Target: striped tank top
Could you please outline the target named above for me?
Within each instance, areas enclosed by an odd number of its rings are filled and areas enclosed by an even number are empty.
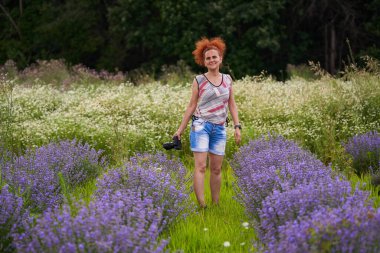
[[[198,94],[199,94],[197,107],[194,113],[195,116],[201,118],[206,121],[216,124],[225,124],[228,114],[228,103],[230,95],[230,91],[232,83],[232,78],[227,74],[222,74],[222,82],[218,85],[214,85],[208,80],[204,74],[196,76],[196,80],[198,84]]]

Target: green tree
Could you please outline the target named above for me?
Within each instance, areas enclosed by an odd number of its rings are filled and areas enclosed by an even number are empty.
[[[223,4],[221,10],[223,14],[222,21],[220,22],[221,30],[225,36],[230,45],[230,54],[228,57],[228,63],[236,74],[236,78],[245,75],[259,74],[262,70],[267,70],[272,73],[279,69],[283,68],[284,63],[284,59],[278,58],[281,54],[280,42],[284,36],[284,27],[280,22],[280,13],[284,8],[285,0],[267,1],[263,0],[247,1],[222,1]]]
[[[379,8],[379,1],[362,1],[352,0],[348,1],[334,0],[315,0],[311,1],[301,0],[290,0],[288,4],[282,20],[287,28],[287,38],[283,43],[282,47],[286,53],[285,58],[296,63],[305,62],[308,60],[312,60],[321,62],[323,67],[331,73],[335,74],[341,69],[344,62],[352,61],[348,45],[345,41],[348,39],[355,55],[359,56],[359,52],[372,44],[375,48],[379,48],[379,42],[373,43],[376,37],[378,42],[380,37],[376,33],[376,29],[379,30],[376,24],[376,7]]]
[[[38,59],[62,58],[72,63],[83,63],[90,66],[95,66],[96,61],[105,42],[105,32],[106,26],[105,22],[103,1],[99,0],[88,0],[76,1],[72,0],[64,1],[47,1],[37,0],[32,2],[16,5],[10,1],[3,5],[3,15],[0,16],[0,20],[8,20],[8,22],[3,23],[1,35],[1,47],[4,48],[4,53],[1,53],[1,60],[13,59],[17,61],[19,65],[24,66]],[[9,17],[4,13],[9,13]]]
[[[227,53],[225,58],[223,71],[231,73],[237,78],[247,75],[257,74],[264,70],[280,76],[287,63],[298,64],[311,60],[321,62],[323,67],[334,73],[342,69],[342,62],[350,59],[346,39],[350,40],[351,47],[355,56],[367,54],[380,58],[380,18],[377,10],[380,8],[380,0],[351,0],[347,1],[337,0],[275,0],[271,1],[261,0],[219,0],[206,2],[198,0],[164,0],[160,1],[152,0],[141,1],[135,0],[38,0],[31,1],[18,0],[0,0],[0,64],[11,58],[23,67],[39,59],[63,58],[70,64],[82,63],[98,69],[103,68],[110,70],[118,69],[127,71],[137,68],[147,68],[156,72],[160,70],[162,65],[174,64],[179,60],[183,60],[196,71],[202,70],[194,64],[191,53],[194,48],[194,42],[204,36],[210,37],[221,36],[227,43]]]

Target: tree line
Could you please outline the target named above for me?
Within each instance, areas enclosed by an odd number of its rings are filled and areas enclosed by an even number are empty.
[[[21,68],[41,59],[63,59],[70,64],[81,63],[95,69],[117,70],[127,71],[142,68],[159,71],[162,65],[176,64],[180,59],[197,71],[191,55],[195,41],[204,36],[210,37],[221,36],[227,43],[227,51],[223,67],[237,78],[247,75],[257,74],[264,70],[279,76],[289,63],[295,65],[305,63],[309,60],[319,62],[323,68],[334,74],[362,55],[368,55],[380,59],[380,1],[376,0],[251,0],[218,0],[214,1],[188,0],[38,0],[0,0],[0,64],[11,58]]]

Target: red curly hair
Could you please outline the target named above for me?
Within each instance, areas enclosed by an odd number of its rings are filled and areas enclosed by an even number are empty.
[[[201,39],[197,41],[195,45],[196,45],[195,49],[192,53],[194,57],[195,62],[200,66],[204,66],[204,58],[205,52],[211,49],[216,49],[219,53],[222,58],[226,49],[226,45],[224,41],[219,37],[217,37],[209,39],[205,37],[202,37]]]

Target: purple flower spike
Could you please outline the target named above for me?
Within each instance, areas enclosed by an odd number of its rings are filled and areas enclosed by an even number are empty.
[[[259,229],[259,236],[265,244],[278,240],[278,228],[288,222],[309,216],[313,212],[322,208],[335,208],[350,205],[356,205],[366,203],[369,193],[360,190],[352,191],[351,184],[347,181],[342,180],[338,178],[332,179],[326,178],[322,181],[311,182],[307,184],[300,185],[295,188],[283,191],[284,192],[274,191],[273,194],[267,197],[262,204],[262,208],[260,211],[260,219],[261,223]]]
[[[76,204],[73,210],[66,204],[61,208],[48,209],[38,218],[34,221],[30,221],[25,227],[25,232],[15,236],[15,244],[18,252],[113,252],[162,252],[168,241],[159,239],[158,237],[161,231],[160,226],[163,218],[161,209],[154,206],[153,199],[149,197],[141,198],[141,194],[131,191],[116,191],[113,193],[104,195],[98,199],[91,202],[89,206]]]
[[[17,232],[21,228],[23,220],[27,219],[29,214],[28,211],[23,208],[23,202],[22,198],[15,195],[9,191],[9,186],[5,184],[0,190],[0,252],[14,252],[14,248],[12,242],[12,234]]]
[[[288,190],[298,185],[321,180],[331,177],[331,168],[326,166],[311,153],[302,149],[295,143],[279,136],[275,137],[269,135],[267,140],[264,136],[256,141],[252,141],[242,148],[235,154],[232,166],[238,179],[236,190],[238,200],[245,205],[248,215],[259,223],[259,211],[262,207],[262,203],[267,196],[271,195],[273,191],[278,191],[282,192],[284,188]]]
[[[345,150],[349,154],[353,157],[353,164],[355,171],[358,175],[365,173],[370,172],[374,174],[378,174],[380,169],[380,134],[376,131],[372,131],[361,135],[357,135],[351,138],[344,146]]]
[[[186,169],[179,160],[169,159],[164,153],[150,154],[139,154],[131,158],[123,167],[109,170],[102,178],[98,179],[97,184],[98,189],[95,195],[99,197],[118,191],[122,191],[129,190],[141,193],[143,198],[147,197],[152,198],[154,206],[159,207],[163,210],[163,222],[160,226],[165,227],[180,215],[187,215],[194,207],[190,198],[190,193],[187,186],[191,175],[187,175]]]
[[[75,140],[72,141],[62,141],[58,143],[52,143],[33,150],[27,150],[25,155],[17,157],[12,161],[8,162],[4,167],[2,175],[7,183],[16,189],[20,189],[20,193],[25,197],[33,210],[39,212],[48,207],[52,207],[62,202],[63,197],[61,193],[61,187],[58,174],[62,174],[66,184],[70,187],[75,187],[82,184],[88,180],[96,178],[106,165],[105,161],[101,158],[101,151],[97,151],[93,149],[87,144],[82,145]]]
[[[380,252],[380,209],[376,210],[372,207],[359,202],[355,206],[352,202],[334,209],[325,208],[315,211],[307,218],[286,223],[285,225],[279,227],[279,232],[280,236],[278,241],[270,243],[266,252],[270,253],[283,252],[291,253],[312,252],[363,252],[375,253]]]

